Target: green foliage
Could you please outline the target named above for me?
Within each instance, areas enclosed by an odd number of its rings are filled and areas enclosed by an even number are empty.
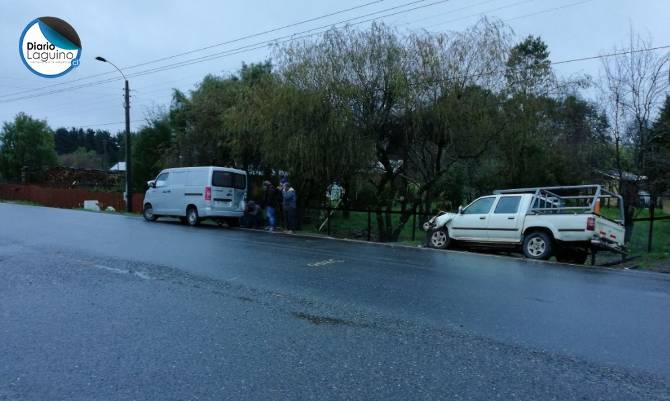
[[[146,187],[146,182],[156,177],[162,168],[168,165],[165,163],[166,155],[170,150],[172,145],[172,130],[169,121],[165,118],[152,120],[150,124],[141,129],[132,139],[133,149],[133,188],[140,191]]]
[[[654,194],[660,194],[666,191],[670,190],[670,96],[668,96],[659,115],[652,128],[647,146],[647,160],[645,172],[649,179],[650,184],[650,188]]]
[[[102,157],[92,150],[87,150],[83,147],[79,147],[78,149],[71,153],[60,155],[58,157],[59,165],[66,167],[84,169],[106,169],[104,162]]]
[[[45,121],[35,119],[23,113],[19,113],[13,122],[6,122],[0,132],[0,173],[7,179],[16,180],[20,179],[23,168],[36,169],[56,165],[56,154],[54,150],[54,140],[53,133]]]
[[[76,151],[81,147],[88,151],[93,151],[103,159],[104,165],[96,167],[105,169],[114,164],[119,160],[120,150],[119,138],[111,135],[108,131],[76,128],[59,128],[54,131],[55,146],[56,154],[61,155],[70,154]]]

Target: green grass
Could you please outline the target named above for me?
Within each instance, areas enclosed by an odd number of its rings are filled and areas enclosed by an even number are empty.
[[[368,214],[365,212],[349,212],[347,216],[343,211],[335,211],[330,221],[330,235],[334,237],[367,240],[368,220]],[[306,232],[323,234],[324,235],[328,234],[328,227],[326,224],[321,231],[317,230],[324,220],[325,212],[309,209],[303,217],[302,226],[302,230]],[[418,226],[415,232],[415,240],[412,240],[412,226],[413,220],[410,216],[410,220],[405,225],[399,236],[399,242],[416,244],[417,245],[422,244],[424,235],[423,231]],[[376,215],[371,212],[371,240],[378,240],[378,228]],[[398,227],[401,217],[399,214],[392,215],[393,228]],[[417,226],[424,222],[417,216]]]
[[[670,220],[654,221],[651,252],[647,252],[649,232],[649,222],[635,222],[633,228],[633,232],[631,240],[629,244],[630,254],[639,258],[641,267],[666,266],[670,266]]]

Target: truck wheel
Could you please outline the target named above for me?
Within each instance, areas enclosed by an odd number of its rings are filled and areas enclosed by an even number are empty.
[[[157,216],[154,214],[152,204],[148,203],[144,205],[143,214],[143,216],[146,221],[153,222],[157,220]]]
[[[543,260],[549,259],[552,253],[552,241],[550,236],[543,232],[539,231],[534,231],[525,235],[523,243],[523,252],[526,257],[530,259]]]
[[[190,206],[187,210],[187,216],[186,214],[187,223],[188,225],[193,227],[199,225],[199,218],[197,210],[197,208],[193,206]]]
[[[450,240],[447,229],[443,228],[439,228],[441,229],[436,229],[430,232],[428,244],[429,244],[429,247],[439,249],[447,249],[449,244]]]

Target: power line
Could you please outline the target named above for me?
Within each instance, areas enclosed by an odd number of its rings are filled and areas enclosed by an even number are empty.
[[[576,58],[552,62],[552,65],[573,63],[593,60],[632,54],[666,49],[670,49],[670,45],[664,45],[650,48],[636,49],[593,56],[588,57]],[[448,78],[422,81],[410,83],[410,86],[415,86],[421,84],[429,84],[453,81],[460,79],[466,79],[477,78],[506,71],[503,69],[495,69],[476,74],[464,75]],[[121,121],[119,122],[114,122],[81,126],[83,128],[97,126],[102,126],[119,124],[123,124],[125,122]],[[131,123],[138,123],[142,121],[135,120]]]
[[[121,70],[127,70],[172,59],[202,51],[230,44],[265,35],[301,25],[363,8],[376,4],[384,2],[386,0],[376,0],[364,4],[337,11],[274,28],[264,31],[240,37],[230,40],[198,48],[156,59],[151,60],[130,66],[122,67]],[[112,74],[114,71],[95,74],[68,81],[45,86],[24,91],[7,94],[6,96],[12,96],[26,92],[31,92],[69,84],[75,82]]]
[[[534,2],[537,0],[522,0],[502,6],[489,10],[482,12],[476,13],[461,17],[445,21],[440,22],[436,24],[430,25],[425,28],[430,28],[443,25],[454,22],[459,21],[470,18],[480,16],[487,13],[498,11],[518,6],[519,5]]]
[[[425,2],[427,0],[418,0],[348,19],[300,32],[287,35],[225,51],[219,52],[196,58],[183,61],[129,74],[128,78],[141,76],[155,73],[203,62],[259,49],[265,47],[269,44],[277,43],[283,43],[305,38],[320,34],[336,25],[345,24],[359,19],[389,11],[395,10],[419,3]],[[1,100],[0,103],[7,103],[15,101],[29,99],[102,84],[121,80],[120,76],[107,79],[49,91],[40,93]],[[357,22],[349,25],[357,25],[376,20],[405,13],[447,2],[451,0],[440,0],[434,2],[369,19]]]
[[[481,2],[477,3],[450,10],[444,13],[434,14],[407,22],[398,25],[404,26],[413,24],[431,19],[442,17],[446,15],[451,15],[458,12],[494,2],[499,0],[488,0]]]
[[[527,14],[503,20],[507,22],[524,18],[535,16],[552,12],[587,3],[594,1],[592,0],[583,0],[585,1],[580,1],[572,3],[557,7],[541,10],[537,12]]]
[[[597,59],[607,58],[625,55],[634,54],[653,51],[666,49],[670,49],[670,45],[666,45],[662,46],[654,47],[650,48],[634,49],[595,56],[586,57],[570,59],[551,63],[554,65],[565,64],[575,62],[587,61]]]

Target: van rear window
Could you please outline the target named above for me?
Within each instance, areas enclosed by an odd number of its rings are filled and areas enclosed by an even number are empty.
[[[221,171],[214,171],[212,175],[212,186],[219,187],[227,187],[229,188],[233,187],[233,174],[229,172]]]
[[[218,187],[222,187],[240,189],[246,189],[246,175],[240,174],[224,171],[214,171],[212,175],[212,186]]]
[[[246,176],[241,174],[234,174],[234,187],[237,189],[246,189]]]

